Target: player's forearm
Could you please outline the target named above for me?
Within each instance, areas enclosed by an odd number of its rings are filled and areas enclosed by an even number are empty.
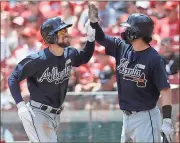
[[[105,37],[105,35],[103,31],[98,22],[94,23],[90,22],[91,27],[95,29],[96,31],[95,40],[98,42],[103,41]]]
[[[12,73],[11,75],[8,79],[8,85],[11,93],[16,103],[17,104],[22,101],[23,101],[21,94],[19,83],[18,81]]]
[[[84,59],[83,57],[83,63],[86,64],[91,58],[93,54],[95,47],[95,42],[96,41],[92,42],[87,41],[85,46],[83,50],[84,54],[83,55]]]
[[[172,106],[171,107],[172,103],[171,90],[170,88],[166,88],[168,89],[164,89],[160,92],[161,96],[162,106],[163,118],[171,118]]]
[[[95,35],[95,39],[98,43],[106,48],[112,47],[110,48],[116,48],[117,47],[115,41],[115,39],[114,38],[110,36],[105,34],[100,26],[98,22],[94,23],[90,23],[91,27],[95,29],[96,31]]]
[[[160,92],[161,96],[161,100],[162,98],[161,102],[162,100],[162,106],[168,105],[172,105],[172,102],[171,89],[169,88],[165,89],[164,89]]]

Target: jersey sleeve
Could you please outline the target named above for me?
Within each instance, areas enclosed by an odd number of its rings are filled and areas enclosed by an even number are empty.
[[[159,91],[161,91],[161,90],[166,88],[170,88],[170,86],[167,73],[166,72],[165,66],[165,62],[163,58],[159,57],[154,60],[153,61],[153,73],[152,77],[154,85],[156,86]]]
[[[106,54],[111,56],[116,57],[117,49],[117,48],[121,48],[121,49],[125,47],[125,45],[126,45],[124,41],[118,38],[113,37],[105,34],[104,33],[102,29],[98,23],[98,22],[96,23],[91,23],[91,26],[96,29],[96,33],[95,38],[97,42],[101,45],[105,47]]]
[[[18,64],[15,68],[11,75],[9,76],[8,81],[8,85],[11,93],[16,103],[16,104],[22,101],[23,101],[21,94],[20,87],[19,83],[23,80],[34,75],[36,71],[37,66],[35,66],[33,61],[35,60],[29,57],[27,57],[20,62]]]
[[[72,64],[72,66],[77,67],[83,64],[86,64],[91,58],[93,54],[95,46],[95,42],[91,42],[87,41],[84,48],[81,50],[76,50],[78,49],[71,47],[73,48],[69,48],[71,49],[67,52],[70,52],[68,53],[71,58]]]
[[[120,51],[118,50],[122,51],[125,46],[125,42],[122,40],[118,38],[110,37],[112,36],[105,35],[105,37],[104,41],[101,42],[102,45],[104,45],[106,53],[106,54],[111,56],[116,57],[117,51]],[[119,48],[121,49],[118,49]]]

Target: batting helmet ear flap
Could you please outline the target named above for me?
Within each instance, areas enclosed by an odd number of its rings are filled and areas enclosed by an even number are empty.
[[[50,36],[49,35],[46,37],[45,42],[49,44],[56,44],[58,42],[58,38],[57,34],[54,34]]]
[[[57,33],[56,33],[52,35],[53,40],[53,44],[57,44],[58,42],[58,37]]]
[[[137,39],[140,38],[140,34],[139,31],[133,31],[132,33],[133,39]]]
[[[130,29],[128,29],[125,31],[127,36],[128,40],[132,40],[140,38],[140,35],[138,31],[136,30]]]
[[[131,33],[134,33],[130,30],[128,28],[125,32],[128,40],[133,40],[134,39],[134,35]]]

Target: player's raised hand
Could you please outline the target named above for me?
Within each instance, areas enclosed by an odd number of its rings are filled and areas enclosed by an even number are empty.
[[[89,11],[88,12],[88,16],[90,20],[90,22],[94,23],[98,22],[99,19],[98,14],[98,9],[94,4],[90,4],[88,5]]]

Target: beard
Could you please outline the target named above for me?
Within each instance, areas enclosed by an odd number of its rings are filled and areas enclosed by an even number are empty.
[[[62,42],[63,43],[58,43],[57,45],[62,48],[66,48],[66,47],[70,46],[70,43],[66,43]]]
[[[63,42],[59,42],[56,44],[62,48],[65,48],[69,46],[70,46],[69,36],[68,38],[67,36],[63,38],[62,41]]]

